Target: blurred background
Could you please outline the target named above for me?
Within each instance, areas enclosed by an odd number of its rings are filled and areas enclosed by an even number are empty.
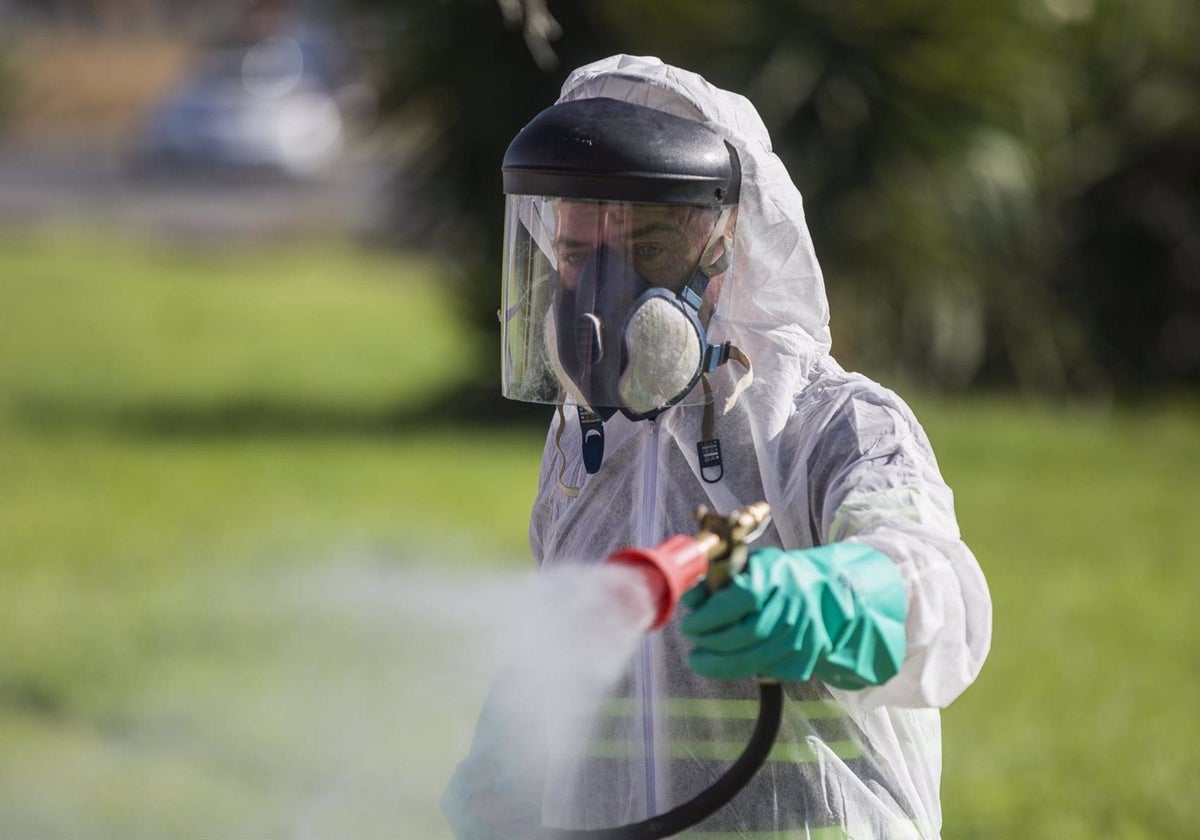
[[[615,52],[658,55],[752,99],[802,194],[831,300],[836,357],[902,392],[924,421],[996,600],[994,650],[978,682],[945,713],[944,804],[947,838],[1189,838],[1200,824],[1195,595],[1200,589],[1200,401],[1200,6],[1190,0],[952,0],[637,2],[298,0],[0,0],[0,837],[447,837],[435,800],[466,746],[487,679],[461,679],[482,628],[455,612],[459,594],[486,597],[487,581],[529,569],[525,531],[549,409],[500,401],[496,361],[502,153],[515,132],[553,98],[570,68]],[[414,600],[445,601],[442,611],[413,609]]]

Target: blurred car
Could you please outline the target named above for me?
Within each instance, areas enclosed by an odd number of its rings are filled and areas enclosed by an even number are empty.
[[[261,170],[301,179],[321,173],[337,159],[344,145],[343,119],[335,91],[317,56],[309,53],[292,36],[269,37],[245,49],[224,49],[208,54],[195,73],[152,111],[146,128],[135,144],[134,159],[139,169],[172,170],[191,168],[225,168]]]

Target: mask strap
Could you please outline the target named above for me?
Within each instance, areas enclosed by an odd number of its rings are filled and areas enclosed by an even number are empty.
[[[716,433],[716,428],[713,391],[707,373],[701,377],[705,399],[702,423],[701,439],[697,444],[697,454],[701,478],[707,483],[717,483],[723,476],[723,462],[719,438]]]
[[[713,390],[706,372],[701,378],[705,400],[702,420],[701,439],[697,444],[697,454],[701,478],[707,483],[717,483],[723,476],[723,459],[719,440],[716,429],[716,418]],[[735,405],[739,397],[753,381],[753,372],[751,362],[748,356],[736,346],[728,345],[727,357],[738,361],[747,371],[737,382],[731,395],[724,404],[722,413],[728,413]]]
[[[703,302],[703,295],[710,279],[726,270],[731,260],[731,250],[729,240],[723,231],[733,211],[733,207],[726,207],[721,210],[708,241],[700,257],[698,269],[680,292],[679,296],[694,309],[698,312]],[[719,244],[724,246],[720,257],[713,261],[713,255]]]
[[[711,235],[700,258],[700,270],[705,276],[710,278],[727,270],[732,255],[729,239],[725,232],[725,228],[733,211],[734,207],[726,207],[721,210]],[[723,254],[713,261],[713,255],[719,243],[723,246]]]
[[[561,440],[565,430],[565,416],[562,401],[562,394],[560,390],[557,408],[559,423],[555,436],[555,444],[559,457],[559,467],[557,479],[557,484],[560,491],[569,498],[577,498],[581,488],[567,485],[563,480],[566,464],[565,454],[561,446]]]
[[[582,456],[586,472],[590,475],[598,472],[602,464],[604,452],[604,428],[602,419],[598,414],[580,404],[577,409],[580,428]]]
[[[728,353],[728,358],[735,360],[746,370],[743,376],[739,378],[731,394],[727,399],[723,407],[723,413],[728,413],[733,409],[742,393],[753,383],[754,375],[750,358],[739,348],[731,344]]]
[[[589,475],[598,472],[602,463],[604,450],[604,434],[603,421],[596,413],[581,405],[577,409],[580,428],[582,453],[585,469]],[[563,403],[563,392],[560,388],[557,407],[559,425],[555,435],[555,446],[559,455],[558,487],[568,498],[577,498],[581,488],[568,485],[563,481],[566,465],[565,453],[560,443],[565,432],[565,413]]]

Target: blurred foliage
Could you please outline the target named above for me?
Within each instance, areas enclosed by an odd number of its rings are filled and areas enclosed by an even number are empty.
[[[12,64],[12,45],[4,35],[0,32],[0,131],[5,128],[13,103],[15,92],[15,82]]]
[[[462,258],[466,306],[479,326],[494,325],[501,209],[499,164],[509,140],[538,110],[552,103],[569,69],[615,52],[650,54],[700,73],[719,86],[743,92],[756,104],[803,195],[833,306],[835,353],[878,376],[902,376],[947,389],[1000,383],[1050,393],[1122,391],[1147,385],[1200,384],[1200,302],[1195,267],[1200,232],[1194,162],[1200,145],[1200,6],[1188,0],[1023,0],[1011,4],[977,0],[727,0],[723,2],[604,0],[550,6],[562,29],[556,70],[541,72],[516,27],[505,27],[496,0],[396,4],[357,0],[364,9],[398,9],[380,64],[387,108],[404,124],[427,128],[418,152],[398,176],[396,230],[404,241],[440,242]]]

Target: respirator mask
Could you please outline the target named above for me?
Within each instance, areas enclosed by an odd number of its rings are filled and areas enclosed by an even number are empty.
[[[729,213],[711,213],[690,208],[610,207],[599,212],[610,215],[609,239],[586,253],[563,254],[554,277],[554,290],[545,333],[547,360],[562,388],[604,420],[617,410],[634,420],[651,418],[665,408],[686,400],[701,376],[724,361],[724,345],[710,345],[707,340],[705,294],[712,274],[719,274],[727,263],[729,240],[720,226],[728,222]]]

